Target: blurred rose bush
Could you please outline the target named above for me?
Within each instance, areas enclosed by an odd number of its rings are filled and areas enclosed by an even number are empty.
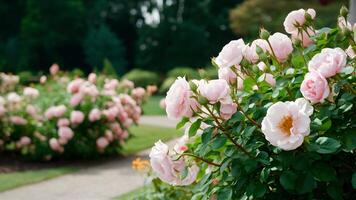
[[[156,88],[150,85],[149,91],[141,87],[135,88],[133,82],[126,80],[120,81],[91,73],[88,78],[72,77],[68,74],[61,72],[58,65],[54,64],[50,69],[50,77],[42,76],[39,82],[28,87],[24,87],[17,85],[19,81],[18,77],[13,75],[1,74],[0,120],[0,147],[2,151],[11,151],[20,152],[23,156],[33,159],[43,159],[47,160],[56,157],[72,158],[77,157],[93,157],[98,155],[119,153],[122,146],[130,137],[128,128],[137,123],[141,115],[141,105]]]
[[[280,33],[271,34],[265,30],[261,30],[260,38],[246,45],[242,39],[230,41],[213,61],[219,72],[219,79],[211,80],[193,80],[187,81],[185,77],[178,77],[169,90],[164,103],[168,117],[181,119],[176,128],[186,126],[185,134],[172,148],[159,141],[152,149],[150,156],[151,167],[157,177],[179,190],[185,185],[193,185],[184,188],[192,192],[192,199],[331,199],[354,199],[356,186],[355,160],[356,136],[356,115],[355,102],[356,92],[355,61],[354,57],[356,29],[346,21],[347,9],[342,7],[337,28],[324,28],[317,30],[313,24],[317,15],[313,9],[302,9],[290,12],[283,24],[288,35]]]

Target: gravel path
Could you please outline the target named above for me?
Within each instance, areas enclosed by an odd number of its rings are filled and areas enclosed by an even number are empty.
[[[3,200],[66,200],[105,200],[113,198],[133,190],[143,185],[144,181],[144,177],[131,168],[131,163],[135,156],[131,156],[122,159],[111,161],[101,165],[84,168],[76,172],[38,183],[17,188],[0,193],[0,199]],[[176,122],[169,120],[165,117],[161,116],[143,116],[140,123],[165,127],[175,127]],[[149,151],[146,150],[139,153],[139,156],[147,157]]]

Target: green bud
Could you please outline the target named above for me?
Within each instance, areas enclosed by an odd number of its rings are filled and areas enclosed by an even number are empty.
[[[259,54],[259,59],[263,61],[265,61],[269,58],[268,57],[266,53],[261,53],[263,54]]]
[[[241,66],[244,67],[245,67],[249,65],[249,61],[248,61],[245,59],[243,59],[240,63]]]
[[[200,95],[199,97],[198,95],[198,100],[199,104],[204,105],[208,104],[208,102],[207,98],[204,97]]]
[[[260,47],[256,45],[256,52],[258,55],[264,53],[263,49]]]
[[[301,47],[302,45],[302,41],[299,39],[295,38],[294,41],[295,46],[297,47]]]
[[[189,81],[189,85],[191,90],[194,92],[198,91],[197,90],[197,86],[198,87],[193,81]]]
[[[260,71],[257,65],[253,65],[252,68],[253,72],[254,72],[256,73]]]
[[[304,16],[307,22],[308,20],[309,22],[313,20],[310,14],[306,12],[305,12]]]
[[[269,40],[268,39],[270,35],[270,33],[265,29],[263,27],[260,31],[260,38],[265,40]]]
[[[340,10],[340,15],[344,17],[345,18],[347,18],[348,13],[348,9],[344,6],[342,6]]]
[[[343,28],[342,31],[343,35],[347,37],[351,36],[352,32],[347,28]]]

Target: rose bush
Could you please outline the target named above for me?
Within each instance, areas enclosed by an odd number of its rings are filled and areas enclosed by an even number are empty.
[[[356,139],[356,111],[355,106],[356,86],[354,50],[356,50],[356,28],[347,22],[347,9],[342,7],[338,27],[317,29],[314,25],[314,19],[318,16],[313,9],[302,9],[291,12],[286,18],[284,24],[285,30],[289,35],[278,33],[270,35],[268,31],[261,29],[260,38],[246,45],[242,39],[234,40],[227,44],[212,62],[217,66],[219,73],[219,80],[188,80],[179,76],[168,92],[165,103],[167,113],[170,118],[180,118],[177,128],[186,127],[184,138],[180,139],[173,148],[161,142],[156,143],[150,154],[152,170],[161,180],[176,187],[177,191],[188,190],[192,199],[332,199],[355,199],[356,179],[355,157]]]
[[[130,138],[128,128],[137,123],[141,115],[141,105],[150,94],[151,88],[148,92],[143,88],[134,88],[133,82],[125,80],[120,81],[92,73],[87,78],[75,77],[60,71],[59,66],[55,63],[50,69],[50,76],[41,78],[40,83],[25,87],[17,85],[19,79],[13,75],[1,74],[1,88],[3,92],[0,98],[0,150],[7,152],[20,152],[24,156],[31,159],[46,160],[56,157],[70,158],[83,157],[93,157],[104,154],[119,153],[122,145]]]

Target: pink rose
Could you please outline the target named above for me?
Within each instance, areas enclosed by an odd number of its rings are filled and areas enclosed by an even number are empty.
[[[26,106],[26,111],[30,116],[35,117],[37,113],[37,111],[36,107],[30,104]]]
[[[83,96],[81,93],[77,93],[73,95],[70,100],[70,104],[73,108],[74,107],[80,104],[82,101],[84,97]]]
[[[340,48],[323,48],[321,52],[317,54],[309,61],[308,66],[309,71],[310,71],[314,70],[319,72],[320,74],[326,78],[328,78],[335,75],[339,72],[346,66],[347,56],[345,52]]]
[[[352,59],[355,58],[356,54],[352,47],[353,46],[349,46],[345,51],[348,56]]]
[[[259,62],[257,65],[257,68],[258,66],[259,70],[264,71],[268,68],[267,67],[265,63],[263,62]]]
[[[179,77],[177,79],[172,85],[167,93],[166,100],[166,108],[167,116],[172,119],[176,119],[184,116],[188,117],[192,117],[192,112],[191,108],[194,109],[198,106],[196,101],[190,97],[192,94],[188,83],[185,78]]]
[[[303,47],[307,47],[314,43],[311,39],[310,37],[315,35],[314,30],[310,28],[307,28],[307,33],[304,29],[302,32],[297,32],[292,34],[291,36],[294,41],[297,40],[301,41]]]
[[[329,95],[330,91],[327,80],[319,73],[315,71],[311,71],[305,75],[303,82],[302,82],[300,90],[304,97],[312,102],[312,103],[323,102],[325,98]]]
[[[7,99],[10,104],[15,104],[20,103],[22,99],[21,98],[18,94],[14,92],[10,92],[7,96]]]
[[[60,127],[65,127],[70,125],[70,121],[66,118],[60,118],[57,122],[57,126]]]
[[[43,75],[40,77],[40,83],[43,84],[47,81],[47,77]]]
[[[115,90],[119,84],[118,80],[116,79],[107,79],[105,80],[104,89],[107,90]]]
[[[228,104],[223,103],[221,104],[220,111],[220,115],[223,119],[227,120],[231,118],[233,114],[235,114],[237,110],[237,106],[236,104],[231,102],[232,103],[226,103]]]
[[[246,45],[243,51],[244,58],[252,63],[256,63],[259,59],[259,57],[256,51],[258,46],[259,47],[264,51],[267,51],[269,48],[269,46],[266,40],[261,39],[257,39],[253,41],[250,46]]]
[[[276,82],[276,80],[275,80],[273,75],[269,73],[265,73],[265,81],[272,86],[275,86]]]
[[[105,132],[105,136],[108,141],[113,141],[114,137],[113,133],[111,132],[113,131],[107,130]]]
[[[292,42],[290,38],[284,34],[277,32],[270,36],[268,40],[272,47],[273,51],[269,48],[268,51],[269,49],[270,54],[275,55],[276,59],[280,62],[285,62],[288,58],[288,56],[292,53],[293,49]]]
[[[205,81],[200,84],[198,88],[198,89],[200,93],[203,97],[207,98],[210,103],[214,103],[228,99],[230,93],[230,89],[228,83],[224,80],[218,79],[216,80],[211,80],[207,82]]]
[[[218,73],[219,80],[220,79],[227,81],[229,83],[233,84],[235,83],[237,78],[236,74],[232,71],[230,67],[227,67],[223,68],[219,68]]]
[[[39,95],[39,91],[37,89],[29,87],[25,87],[23,92],[24,96],[26,96],[32,98],[37,98]]]
[[[64,139],[68,141],[69,140],[73,138],[74,134],[72,130],[73,129],[71,129],[68,127],[59,127],[58,132],[59,137]]]
[[[104,137],[100,137],[96,140],[96,144],[99,149],[105,149],[109,144],[109,142],[107,138]]]
[[[84,116],[83,112],[79,111],[75,111],[77,110],[71,112],[70,120],[72,124],[79,124],[83,122],[85,116]]]
[[[78,78],[70,82],[67,86],[67,91],[68,93],[72,93],[73,94],[78,92],[83,82],[84,84],[84,80],[80,78]]]
[[[353,28],[350,22],[345,20],[345,18],[341,16],[338,18],[338,27],[343,30],[346,29],[352,31],[352,27]]]
[[[15,125],[25,125],[27,124],[27,120],[22,117],[18,116],[11,116],[10,119],[11,123],[13,123]]]
[[[22,146],[26,146],[30,144],[31,144],[31,139],[27,136],[22,136],[19,141],[19,144]]]
[[[230,67],[234,65],[239,65],[242,59],[242,52],[245,46],[244,41],[241,39],[237,40],[234,40],[225,45],[219,54],[218,57],[215,58],[215,62],[218,66],[223,68],[226,67]]]
[[[132,92],[132,96],[136,99],[142,99],[144,97],[145,93],[146,92],[144,88],[140,87],[133,89]]]
[[[88,77],[88,81],[94,84],[96,83],[97,75],[94,73],[90,73]]]
[[[314,19],[316,14],[315,10],[313,9],[303,10],[305,9],[298,9],[300,10],[295,10],[290,12],[285,19],[284,23],[283,23],[286,32],[291,34],[299,32],[298,31],[298,29],[302,28],[304,25],[306,21],[305,15],[306,13],[309,14],[312,19]]]
[[[52,65],[49,70],[51,75],[56,75],[59,71],[59,65],[56,63],[52,64]]]
[[[95,108],[91,110],[89,114],[89,121],[93,122],[99,120],[100,120],[101,116],[101,113],[99,109]]]
[[[56,138],[52,138],[49,140],[49,144],[52,150],[55,151],[60,152],[60,153],[64,151],[63,147],[61,145],[57,139]]]

